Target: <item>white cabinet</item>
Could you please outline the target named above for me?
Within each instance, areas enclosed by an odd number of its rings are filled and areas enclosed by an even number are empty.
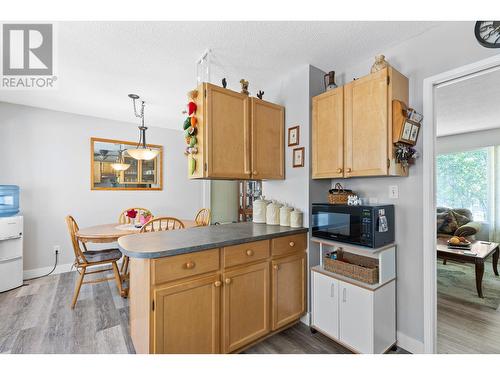
[[[312,298],[312,324],[316,327],[321,327],[321,331],[333,338],[338,338],[339,334],[339,301],[338,296],[339,286],[339,281],[318,272],[312,272],[313,279]]]
[[[319,266],[312,268],[312,327],[316,329],[354,351],[361,353],[383,353],[396,343],[396,283],[395,278],[381,285],[371,286],[361,286],[351,282],[345,277],[326,271]]]
[[[360,287],[343,282],[339,282],[340,298],[339,318],[340,322],[340,333],[339,337],[341,341],[346,343],[353,348],[362,353],[369,353],[372,351],[371,344],[372,339],[371,328],[373,325],[373,315],[371,307],[373,304],[373,292]]]

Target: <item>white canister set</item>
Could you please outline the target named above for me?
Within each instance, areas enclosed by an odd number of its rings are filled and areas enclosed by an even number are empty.
[[[295,228],[303,227],[303,213],[298,209],[278,202],[276,200],[266,201],[264,196],[261,197],[253,202],[253,223],[264,223],[270,225],[274,225],[287,226]]]

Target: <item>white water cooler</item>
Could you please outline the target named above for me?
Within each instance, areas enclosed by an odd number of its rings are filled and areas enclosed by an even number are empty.
[[[23,283],[23,216],[15,215],[16,216],[4,217],[0,217],[0,292],[12,289],[21,286]]]

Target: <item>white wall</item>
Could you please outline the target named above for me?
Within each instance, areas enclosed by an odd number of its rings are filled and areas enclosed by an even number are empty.
[[[54,265],[53,245],[61,245],[60,264],[72,263],[74,258],[64,219],[67,214],[73,215],[81,227],[104,223],[116,222],[120,211],[128,207],[139,206],[149,208],[156,215],[166,215],[193,219],[196,212],[202,205],[201,181],[188,181],[182,132],[159,128],[148,128],[148,142],[164,146],[163,191],[90,191],[90,137],[98,137],[134,141],[138,140],[138,129],[133,124],[4,103],[0,103],[0,184],[15,184],[21,187],[20,207],[25,218],[24,269],[31,270]]]
[[[378,197],[380,202],[394,203],[396,207],[396,241],[398,245],[398,261],[397,326],[400,335],[422,349],[423,335],[423,243],[421,234],[423,225],[422,190],[422,163],[420,159],[411,169],[409,178],[357,178],[341,181],[363,196]],[[379,52],[385,55],[390,64],[407,76],[410,82],[410,105],[419,111],[422,111],[423,96],[423,80],[430,76],[492,56],[497,51],[481,47],[475,39],[473,32],[474,22],[446,22],[441,26],[430,30],[404,43]],[[360,77],[369,73],[373,58],[345,67],[336,67],[340,74],[340,83],[351,81],[355,77]],[[399,184],[399,200],[388,200],[388,185]],[[420,150],[424,147],[421,136],[416,148]]]
[[[473,132],[459,134],[447,136],[437,137],[436,142],[436,150],[437,154],[443,154],[471,150],[483,147],[494,146],[500,145],[500,128],[495,129]]]
[[[239,199],[238,193],[239,195],[238,181],[211,180],[210,182],[211,186],[211,200],[210,204],[212,220],[210,221],[213,223],[217,222],[221,223],[225,223],[238,221]]]

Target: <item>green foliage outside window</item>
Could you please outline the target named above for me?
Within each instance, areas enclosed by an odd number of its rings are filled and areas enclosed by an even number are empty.
[[[475,220],[487,220],[488,206],[489,148],[482,148],[477,150],[448,154],[438,155],[436,173],[437,179],[436,183],[437,189],[437,207],[441,206],[453,208],[467,208],[472,211]]]

